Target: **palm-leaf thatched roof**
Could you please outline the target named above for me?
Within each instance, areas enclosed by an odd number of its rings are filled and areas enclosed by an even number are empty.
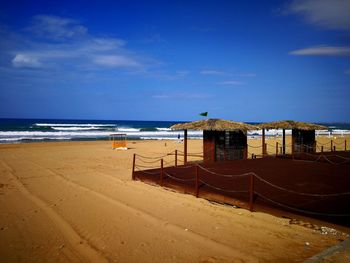
[[[176,124],[170,127],[171,129],[176,130],[206,130],[225,131],[242,130],[240,131],[255,130],[259,128],[256,126],[244,123],[218,119],[205,119],[207,120],[203,120],[185,123]]]
[[[290,129],[309,130],[321,130],[328,129],[328,127],[321,125],[314,124],[310,123],[301,122],[288,120],[283,120],[285,121],[278,121],[266,123],[264,123],[257,125],[260,129]]]

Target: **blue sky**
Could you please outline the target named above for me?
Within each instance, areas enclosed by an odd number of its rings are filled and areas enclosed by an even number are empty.
[[[267,121],[287,119],[316,122],[329,121],[350,121],[350,0],[230,1],[57,1],[13,1],[2,1],[0,8],[0,117],[17,118],[117,119],[144,120],[197,120],[199,112],[208,111],[209,117],[229,119],[237,121]]]

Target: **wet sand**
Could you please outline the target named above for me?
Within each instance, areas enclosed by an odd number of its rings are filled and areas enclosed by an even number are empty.
[[[174,192],[154,186],[131,180],[132,157],[133,153],[149,156],[157,156],[176,150],[182,150],[183,145],[174,141],[143,141],[129,142],[127,151],[112,150],[109,141],[89,142],[33,143],[28,144],[0,145],[0,257],[2,262],[174,262],[300,262],[332,245],[338,244],[346,235],[323,234],[305,227],[289,223],[289,220],[258,212],[252,213],[246,210],[210,203],[206,200]],[[201,152],[202,141],[189,141],[189,152]],[[259,145],[258,139],[250,142]]]

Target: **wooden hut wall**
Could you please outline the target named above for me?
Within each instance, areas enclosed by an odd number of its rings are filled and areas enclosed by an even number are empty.
[[[245,132],[241,131],[229,131],[231,132],[226,132],[226,143],[225,141],[226,158],[224,159],[231,160],[244,159],[246,158],[247,150],[247,136]]]
[[[315,141],[316,143],[315,136],[315,130],[305,130],[293,129],[292,132],[292,140],[294,143],[294,152],[309,152],[311,153],[316,151],[316,146]]]
[[[226,132],[224,131],[216,131],[215,134],[215,160],[218,161],[222,161],[226,159],[226,154],[227,154],[225,145],[226,139]]]
[[[217,132],[213,131],[209,131],[205,130],[203,132],[203,150],[204,162],[215,162],[215,133]]]
[[[239,131],[203,131],[203,141],[204,161],[207,162],[242,159],[246,158],[247,150],[247,136],[245,132]]]

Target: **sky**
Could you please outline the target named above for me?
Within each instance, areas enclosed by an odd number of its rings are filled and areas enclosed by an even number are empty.
[[[236,121],[257,122],[291,119],[300,121],[323,122],[350,122],[350,0],[287,0],[255,1],[251,0],[207,1],[116,1],[31,1],[3,0],[0,9],[0,118],[100,119],[105,120],[200,120],[199,112],[209,111],[209,118],[222,118]]]

